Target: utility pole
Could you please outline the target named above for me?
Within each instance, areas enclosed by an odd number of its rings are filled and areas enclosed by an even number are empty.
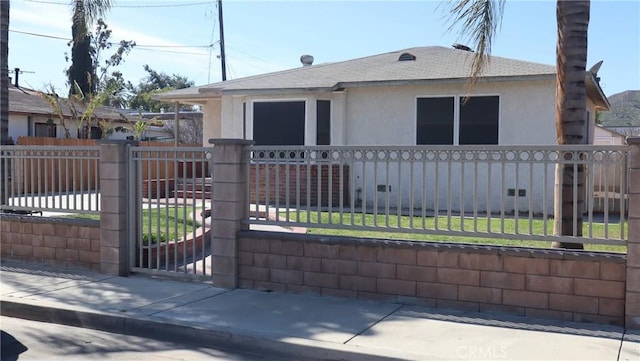
[[[222,71],[222,81],[226,81],[226,60],[225,53],[224,34],[223,17],[222,4],[222,0],[217,0],[218,10],[219,23],[220,33],[221,63]]]

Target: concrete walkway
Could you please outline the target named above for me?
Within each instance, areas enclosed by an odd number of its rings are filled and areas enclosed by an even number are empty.
[[[304,359],[345,360],[447,360],[451,359],[490,360],[640,360],[640,332],[627,332],[619,327],[589,324],[567,323],[520,317],[437,310],[400,304],[241,290],[218,289],[208,284],[184,282],[143,276],[115,277],[83,270],[62,269],[15,262],[3,262],[1,268],[1,311],[3,315],[135,335],[205,344],[210,346],[235,344],[256,350],[275,350],[299,356]]]

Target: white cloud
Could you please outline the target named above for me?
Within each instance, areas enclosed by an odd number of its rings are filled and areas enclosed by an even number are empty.
[[[71,14],[69,8],[64,6],[57,6],[37,3],[12,2],[10,10],[10,28],[12,29],[55,36],[69,37],[71,28],[70,24]]]

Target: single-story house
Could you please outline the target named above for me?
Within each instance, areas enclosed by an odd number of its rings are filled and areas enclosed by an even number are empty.
[[[8,128],[9,136],[15,142],[21,137],[42,137],[65,138],[65,131],[60,119],[50,104],[42,97],[41,92],[12,84],[9,88],[9,121]],[[71,138],[80,138],[82,131],[88,131],[90,139],[100,139],[102,134],[102,129],[94,124],[83,129],[79,129],[73,120],[72,111],[64,102],[59,102],[60,106]],[[94,113],[94,118],[108,121],[111,128],[125,127],[130,125],[128,118],[117,109],[108,107],[98,107]],[[79,105],[75,108],[80,112],[84,111],[84,106]]]
[[[594,129],[594,137],[593,144],[598,145],[622,145],[626,144],[626,136],[617,132],[613,129],[600,125],[596,125]]]
[[[303,55],[301,67],[288,70],[237,79],[163,93],[156,96],[158,100],[201,105],[204,113],[204,144],[211,138],[234,138],[253,139],[257,145],[392,145],[396,146],[435,145],[556,145],[555,118],[556,66],[491,56],[472,93],[466,94],[473,55],[470,51],[437,46],[411,48],[340,62],[312,65],[312,57]],[[589,127],[586,136],[593,143],[596,110],[609,110],[609,104],[600,86],[598,75],[589,70],[585,75],[587,88]],[[529,176],[516,177],[511,173],[506,182],[523,181],[517,189],[527,189],[535,186],[528,183]],[[369,190],[373,195],[380,187],[376,184],[352,184],[353,188]],[[457,187],[461,176],[451,173],[449,187]],[[387,184],[386,190],[404,189],[390,184],[402,180],[396,179]],[[397,194],[385,197],[395,205]],[[542,211],[542,204],[533,204],[534,211]],[[349,179],[361,179],[362,174],[353,173]],[[401,194],[402,202],[415,195]],[[547,175],[553,182],[553,171]],[[533,193],[530,188],[525,197]]]
[[[622,135],[625,136],[640,136],[640,127],[636,126],[606,126],[606,129]]]

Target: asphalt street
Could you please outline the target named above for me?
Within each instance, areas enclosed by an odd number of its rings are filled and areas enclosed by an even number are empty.
[[[1,361],[28,360],[73,360],[157,360],[162,361],[187,360],[265,361],[294,360],[284,355],[263,351],[258,352],[244,349],[216,349],[176,342],[163,341],[136,336],[125,335],[74,327],[1,316],[0,321],[0,327],[2,331],[1,350]]]

